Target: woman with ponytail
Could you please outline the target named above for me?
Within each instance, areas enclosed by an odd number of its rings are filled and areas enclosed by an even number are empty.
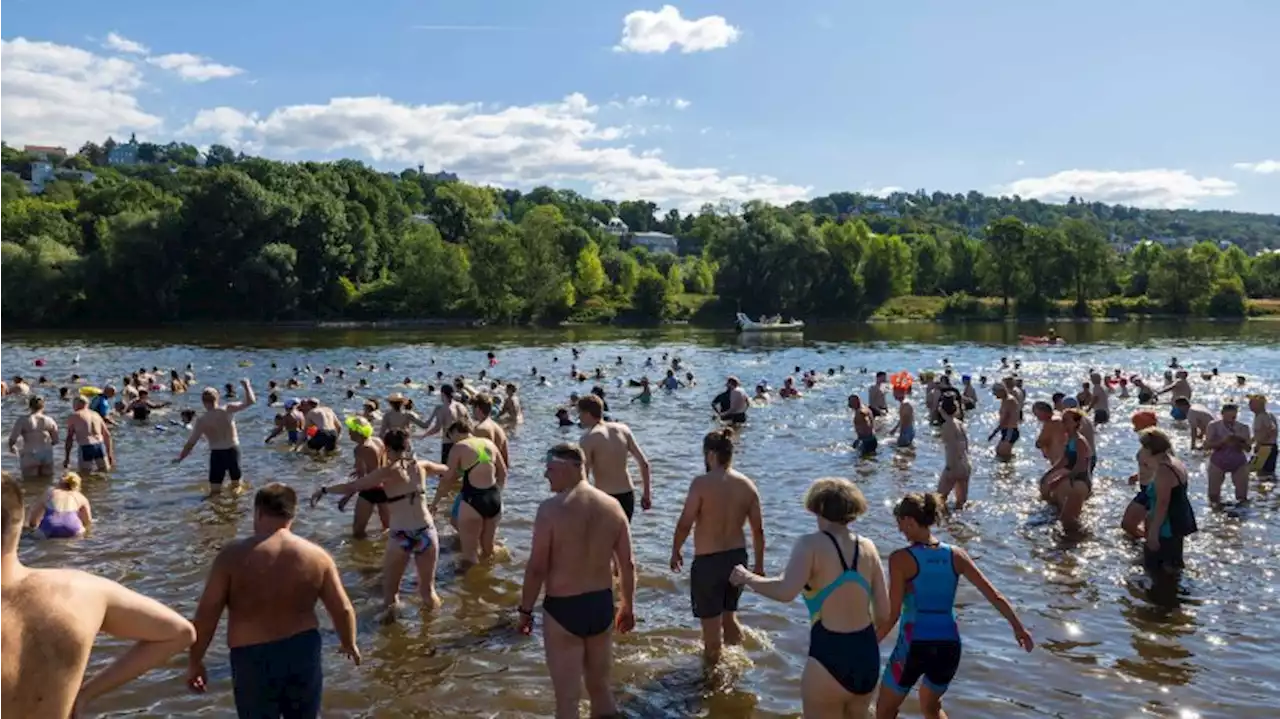
[[[1008,600],[997,591],[964,550],[939,542],[930,531],[946,510],[944,498],[937,494],[910,493],[901,500],[894,511],[899,530],[911,545],[892,553],[889,563],[889,620],[878,627],[878,640],[883,641],[901,617],[902,622],[897,644],[885,669],[877,702],[877,719],[895,719],[901,705],[917,681],[924,679],[920,692],[921,711],[927,719],[946,719],[941,700],[957,670],[961,656],[961,644],[954,608],[958,579],[962,576],[969,580],[1011,625],[1018,645],[1028,652],[1034,647],[1033,638],[1021,623]]]

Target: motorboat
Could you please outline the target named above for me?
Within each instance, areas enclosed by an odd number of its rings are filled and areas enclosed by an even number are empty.
[[[805,325],[803,321],[793,319],[784,321],[781,316],[767,317],[762,317],[758,320],[753,320],[742,312],[736,314],[736,322],[738,330],[742,332],[802,331]]]

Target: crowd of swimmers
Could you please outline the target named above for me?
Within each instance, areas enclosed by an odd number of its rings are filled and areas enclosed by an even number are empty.
[[[878,687],[875,716],[891,719],[916,685],[925,717],[945,717],[941,702],[960,665],[962,644],[954,610],[958,581],[965,577],[1009,623],[1018,647],[1031,652],[1035,642],[1012,608],[964,550],[939,541],[932,531],[948,512],[965,508],[973,466],[965,413],[974,413],[989,379],[955,375],[946,359],[940,372],[874,374],[866,395],[851,393],[852,445],[859,455],[876,453],[882,435],[898,448],[911,449],[916,437],[915,386],[922,386],[926,421],[937,429],[945,460],[934,491],[908,493],[892,510],[906,546],[889,553],[887,570],[874,543],[851,528],[869,508],[859,488],[846,478],[818,478],[803,498],[816,530],[797,539],[781,576],[765,577],[766,533],[757,485],[733,465],[738,437],[752,407],[771,401],[772,390],[764,380],[750,396],[735,376],[711,402],[718,425],[701,442],[706,471],[692,480],[673,533],[670,570],[685,571],[684,547],[692,534],[694,554],[688,568],[692,614],[701,627],[704,658],[713,664],[745,635],[738,616],[743,589],[783,603],[802,595],[811,620],[809,657],[800,683],[805,716],[865,716]],[[323,604],[335,628],[342,653],[359,665],[355,614],[333,559],[317,545],[292,533],[300,498],[287,484],[267,483],[254,496],[253,535],[223,547],[214,560],[193,621],[112,582],[81,572],[25,568],[16,556],[23,528],[50,539],[84,536],[94,519],[81,479],[103,475],[116,463],[112,429],[121,421],[147,422],[168,404],[149,398],[164,376],[155,368],[126,376],[124,398],[111,387],[75,392],[63,447],[64,470],[76,452],[77,470],[53,479],[60,428],[22,377],[3,387],[5,394],[29,395],[27,414],[15,422],[8,442],[24,480],[52,482],[27,509],[22,484],[5,474],[3,492],[4,710],[19,716],[66,716],[183,650],[189,650],[187,684],[195,692],[210,688],[204,658],[225,612],[236,709],[242,717],[317,717],[322,694],[321,643],[315,606]],[[385,534],[381,618],[393,622],[400,613],[402,577],[413,563],[423,611],[441,606],[435,582],[442,544],[435,519],[446,505],[460,572],[495,557],[510,458],[506,429],[525,421],[516,386],[479,374],[490,392],[437,373],[439,402],[424,419],[404,393],[366,402],[362,413],[344,418],[315,398],[281,400],[273,380],[267,404],[281,408],[266,443],[283,435],[296,451],[338,453],[343,433],[354,446],[348,481],[320,485],[309,496],[312,508],[332,496],[340,510],[354,502],[352,533],[365,537],[375,513]],[[546,657],[559,717],[577,717],[584,689],[594,717],[618,714],[611,683],[612,635],[635,627],[636,564],[630,527],[637,511],[653,507],[651,466],[630,426],[610,419],[602,386],[557,409],[557,424],[580,424],[582,438],[548,448],[541,464],[552,496],[537,507],[517,614],[521,632],[532,634],[539,598]],[[1208,497],[1216,505],[1228,476],[1238,504],[1248,501],[1249,474],[1275,475],[1277,422],[1262,394],[1249,394],[1253,430],[1237,421],[1237,406],[1224,403],[1217,416],[1192,400],[1192,383],[1175,361],[1163,387],[1146,386],[1139,377],[1092,372],[1076,396],[1058,393],[1031,406],[1040,427],[1035,445],[1048,464],[1038,486],[1066,529],[1078,529],[1082,508],[1093,493],[1098,428],[1135,386],[1142,406],[1130,418],[1139,438],[1134,497],[1120,521],[1126,532],[1144,541],[1146,565],[1154,572],[1177,572],[1183,564],[1183,540],[1197,529],[1188,491],[1189,473],[1160,424],[1153,403],[1168,393],[1171,419],[1187,426],[1193,447],[1209,450]],[[258,402],[248,379],[201,392],[202,414],[185,409],[174,423],[190,432],[176,463],[207,442],[210,491],[244,486],[236,416]],[[990,384],[999,417],[988,438],[1000,460],[1014,457],[1027,400],[1017,363],[1001,362],[1002,378]],[[99,630],[137,643],[133,649],[82,684],[84,661]],[[673,392],[697,384],[673,357],[658,387]],[[845,368],[802,372],[803,388],[838,380]],[[179,395],[196,381],[191,368],[170,372],[168,390]],[[414,440],[440,436],[439,462],[418,456]],[[651,382],[643,378],[626,384],[642,389],[631,401],[652,402]],[[897,640],[883,666],[879,646],[897,626]],[[788,376],[778,398],[797,399],[802,389]],[[284,387],[299,387],[306,368],[296,368]],[[640,472],[639,498],[629,465],[634,461]],[[589,381],[574,363],[571,379]],[[48,636],[62,637],[51,651]]]

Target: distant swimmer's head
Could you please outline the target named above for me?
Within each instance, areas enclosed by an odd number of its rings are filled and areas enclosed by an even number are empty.
[[[219,393],[217,389],[211,387],[207,387],[202,391],[201,396],[202,403],[207,407],[213,407],[217,402],[219,398]]]
[[[947,417],[954,417],[959,411],[959,404],[953,395],[947,395],[938,400],[938,409],[941,414]]]
[[[731,465],[734,453],[734,431],[730,426],[710,431],[705,437],[703,442],[704,460],[707,471],[717,467],[727,467]]]
[[[293,520],[296,515],[297,505],[297,495],[294,489],[287,485],[279,482],[272,482],[259,489],[255,495],[254,504],[254,522],[256,531],[260,524],[266,527],[282,524],[287,527]]]
[[[65,472],[63,476],[58,483],[58,488],[68,491],[80,491],[82,484],[82,478],[77,472]]]
[[[1148,410],[1143,410],[1133,414],[1131,418],[1132,425],[1135,432],[1140,432],[1157,426],[1158,422],[1156,414]]]
[[[548,480],[552,491],[560,492],[571,488],[583,480],[585,476],[583,469],[584,455],[578,444],[565,442],[555,445],[546,452],[544,477]]]
[[[806,509],[818,518],[839,525],[848,525],[868,510],[868,503],[859,488],[848,479],[829,477],[815,480],[806,493],[805,502]]]
[[[0,506],[2,518],[2,529],[3,553],[7,555],[16,553],[24,517],[23,494],[21,487],[6,471],[2,479],[2,489],[0,489]]]
[[[929,535],[930,528],[948,513],[944,498],[936,493],[913,492],[904,496],[894,508],[894,514],[899,530],[909,541]]]

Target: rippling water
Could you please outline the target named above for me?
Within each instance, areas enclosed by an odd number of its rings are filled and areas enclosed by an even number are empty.
[[[198,381],[215,386],[249,375],[265,404],[267,379],[285,380],[295,364],[352,369],[358,359],[395,366],[392,372],[358,373],[301,390],[352,414],[360,400],[344,400],[346,388],[365,375],[372,396],[385,397],[407,375],[424,384],[438,371],[475,377],[491,348],[499,352],[498,376],[520,382],[527,423],[510,433],[513,465],[500,537],[511,555],[462,579],[445,567],[439,582],[445,606],[434,618],[411,613],[396,627],[375,625],[382,540],[351,540],[349,516],[328,505],[302,512],[295,530],[333,552],[359,614],[364,665],[355,669],[334,652],[326,661],[326,716],[539,716],[554,709],[540,639],[517,635],[514,619],[534,508],[548,494],[539,459],[548,445],[579,434],[555,427],[553,406],[591,387],[569,381],[570,345],[582,349],[581,368],[606,367],[613,417],[630,424],[654,465],[654,509],[637,516],[634,528],[639,567],[637,630],[615,646],[616,685],[627,716],[798,717],[800,674],[807,651],[808,621],[802,604],[781,605],[747,593],[741,616],[752,632],[745,647],[709,678],[700,670],[698,626],[689,611],[687,575],[667,571],[671,537],[688,482],[701,469],[700,438],[712,426],[708,405],[727,374],[779,384],[796,366],[821,370],[845,364],[846,372],[795,399],[752,410],[736,465],[756,481],[763,495],[770,573],[781,572],[795,536],[814,526],[800,499],[810,480],[829,474],[854,478],[873,505],[855,529],[873,538],[884,555],[903,544],[891,521],[890,504],[905,491],[933,488],[942,458],[935,431],[921,426],[913,452],[882,446],[878,457],[861,461],[852,450],[845,396],[853,388],[865,394],[869,371],[938,368],[946,356],[960,372],[998,377],[1001,356],[1021,359],[1030,402],[1058,390],[1075,393],[1090,366],[1158,376],[1173,355],[1196,370],[1222,367],[1223,380],[1196,383],[1196,401],[1210,405],[1243,398],[1232,377],[1248,374],[1247,390],[1280,396],[1280,325],[1100,325],[1059,328],[1074,344],[1052,349],[1010,346],[1019,331],[1012,326],[899,325],[750,339],[693,330],[641,333],[609,331],[424,333],[371,331],[251,332],[171,332],[160,335],[99,335],[91,345],[64,335],[7,336],[3,351],[6,374],[45,374],[63,383],[74,370],[100,386],[136,367],[195,365]],[[1204,498],[1204,456],[1192,456],[1193,496],[1203,530],[1187,543],[1189,569],[1175,593],[1153,595],[1139,567],[1139,548],[1117,529],[1131,490],[1136,442],[1125,420],[1137,400],[1113,400],[1114,423],[1099,428],[1100,458],[1084,539],[1067,539],[1036,498],[1036,479],[1044,469],[1027,422],[1014,464],[997,464],[983,439],[995,424],[994,404],[987,392],[970,424],[975,468],[969,506],[940,530],[941,538],[967,548],[992,580],[1014,603],[1039,644],[1032,655],[1020,653],[1004,620],[966,583],[958,595],[966,655],[946,703],[955,717],[1274,717],[1280,685],[1277,573],[1280,563],[1275,487],[1254,481],[1252,507],[1231,513],[1208,511]],[[119,466],[110,479],[87,486],[99,524],[88,539],[64,542],[22,540],[22,559],[35,566],[76,566],[109,576],[192,615],[209,563],[222,544],[251,530],[251,498],[206,502],[204,449],[182,466],[171,466],[186,432],[153,428],[199,400],[192,392],[154,423],[117,430]],[[95,710],[136,715],[228,714],[233,704],[224,639],[218,636],[207,660],[213,690],[201,697],[185,692],[183,658],[102,700]],[[339,457],[322,462],[261,444],[276,410],[260,404],[239,419],[247,478],[256,485],[280,479],[306,493],[321,481],[336,482],[350,469],[350,442]],[[614,377],[637,378],[669,351],[699,378],[699,387],[657,395],[650,406],[628,405]],[[4,403],[5,432],[24,408],[8,398]],[[529,376],[532,365],[552,379],[552,387],[536,387]],[[97,667],[119,648],[104,641],[93,661]],[[417,389],[412,395],[422,411],[434,403]],[[418,441],[422,455],[434,454],[435,439]],[[54,399],[50,413],[61,420],[65,410]]]

